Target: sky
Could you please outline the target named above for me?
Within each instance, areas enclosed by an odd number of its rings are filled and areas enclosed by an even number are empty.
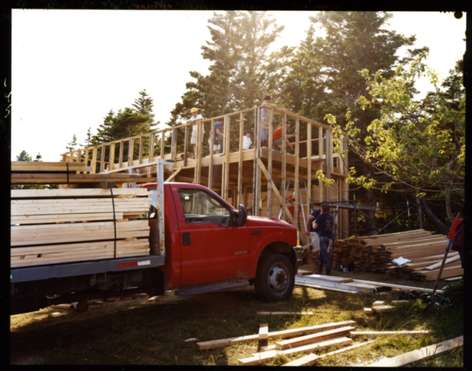
[[[24,149],[34,157],[40,152],[44,161],[59,161],[74,133],[82,143],[89,126],[94,133],[108,112],[130,106],[141,90],[145,89],[154,100],[155,120],[164,123],[169,120],[171,111],[185,91],[185,83],[190,80],[189,71],[194,70],[204,74],[208,71],[208,62],[201,57],[201,46],[211,37],[206,24],[214,11],[88,10],[13,9],[12,14],[12,135],[11,157],[12,161]],[[465,40],[466,16],[456,20],[451,13],[429,12],[394,12],[387,27],[408,36],[417,35],[416,47],[429,46],[430,52],[427,62],[443,79],[465,52]],[[269,11],[284,29],[273,45],[273,50],[285,45],[296,46],[304,37],[314,11]],[[424,91],[428,86],[423,81],[417,86]]]

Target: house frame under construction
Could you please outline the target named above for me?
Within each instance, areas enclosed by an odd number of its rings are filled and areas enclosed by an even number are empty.
[[[198,183],[209,187],[233,205],[244,204],[250,214],[284,219],[298,227],[299,232],[305,232],[309,205],[326,201],[339,203],[348,200],[348,186],[347,182],[348,162],[347,140],[343,137],[334,137],[332,127],[305,117],[269,103],[265,103],[260,106],[211,118],[198,120],[136,136],[122,139],[65,153],[62,160],[69,162],[84,162],[88,173],[108,173],[127,172],[146,173],[151,176],[156,172],[155,163],[157,159],[170,160],[172,164],[166,167],[166,180]],[[346,237],[348,233],[348,209],[335,209],[338,238]],[[281,140],[273,141],[274,130],[281,131]],[[251,146],[243,146],[243,142],[248,143],[243,136],[250,137]],[[305,240],[305,233],[300,233],[301,241]],[[261,139],[263,131],[265,136]]]

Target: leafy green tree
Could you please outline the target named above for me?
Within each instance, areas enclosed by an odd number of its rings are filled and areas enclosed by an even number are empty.
[[[16,160],[19,161],[32,161],[32,157],[24,150],[22,150],[19,155],[18,154]]]
[[[377,176],[368,177],[364,175],[350,177],[353,182],[368,188],[374,188],[384,191],[406,192],[420,198],[423,205],[434,219],[441,220],[451,216],[451,199],[453,194],[456,204],[463,204],[464,198],[463,190],[465,155],[465,94],[461,82],[462,76],[458,65],[440,87],[436,76],[423,64],[427,53],[420,53],[406,64],[398,64],[391,75],[387,76],[380,71],[371,73],[364,69],[361,74],[367,83],[367,93],[356,101],[359,109],[366,110],[373,106],[377,106],[379,110],[378,116],[366,124],[367,136],[362,136],[359,128],[353,120],[348,121],[346,127],[355,153],[376,170]],[[427,76],[436,90],[421,100],[415,97],[414,82],[418,76]],[[427,204],[427,200],[444,201],[444,209],[437,218]]]

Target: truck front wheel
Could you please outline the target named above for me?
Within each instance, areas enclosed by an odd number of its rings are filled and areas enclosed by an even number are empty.
[[[295,273],[293,265],[288,256],[281,254],[274,253],[265,256],[258,267],[255,285],[256,294],[263,300],[270,301],[284,300],[289,298],[293,290],[294,284],[294,277]]]

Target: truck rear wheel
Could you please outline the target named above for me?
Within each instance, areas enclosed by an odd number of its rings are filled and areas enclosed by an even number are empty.
[[[288,256],[281,254],[274,253],[263,257],[258,268],[255,284],[256,293],[262,300],[271,301],[284,300],[289,298],[293,290],[294,284],[294,268]]]

